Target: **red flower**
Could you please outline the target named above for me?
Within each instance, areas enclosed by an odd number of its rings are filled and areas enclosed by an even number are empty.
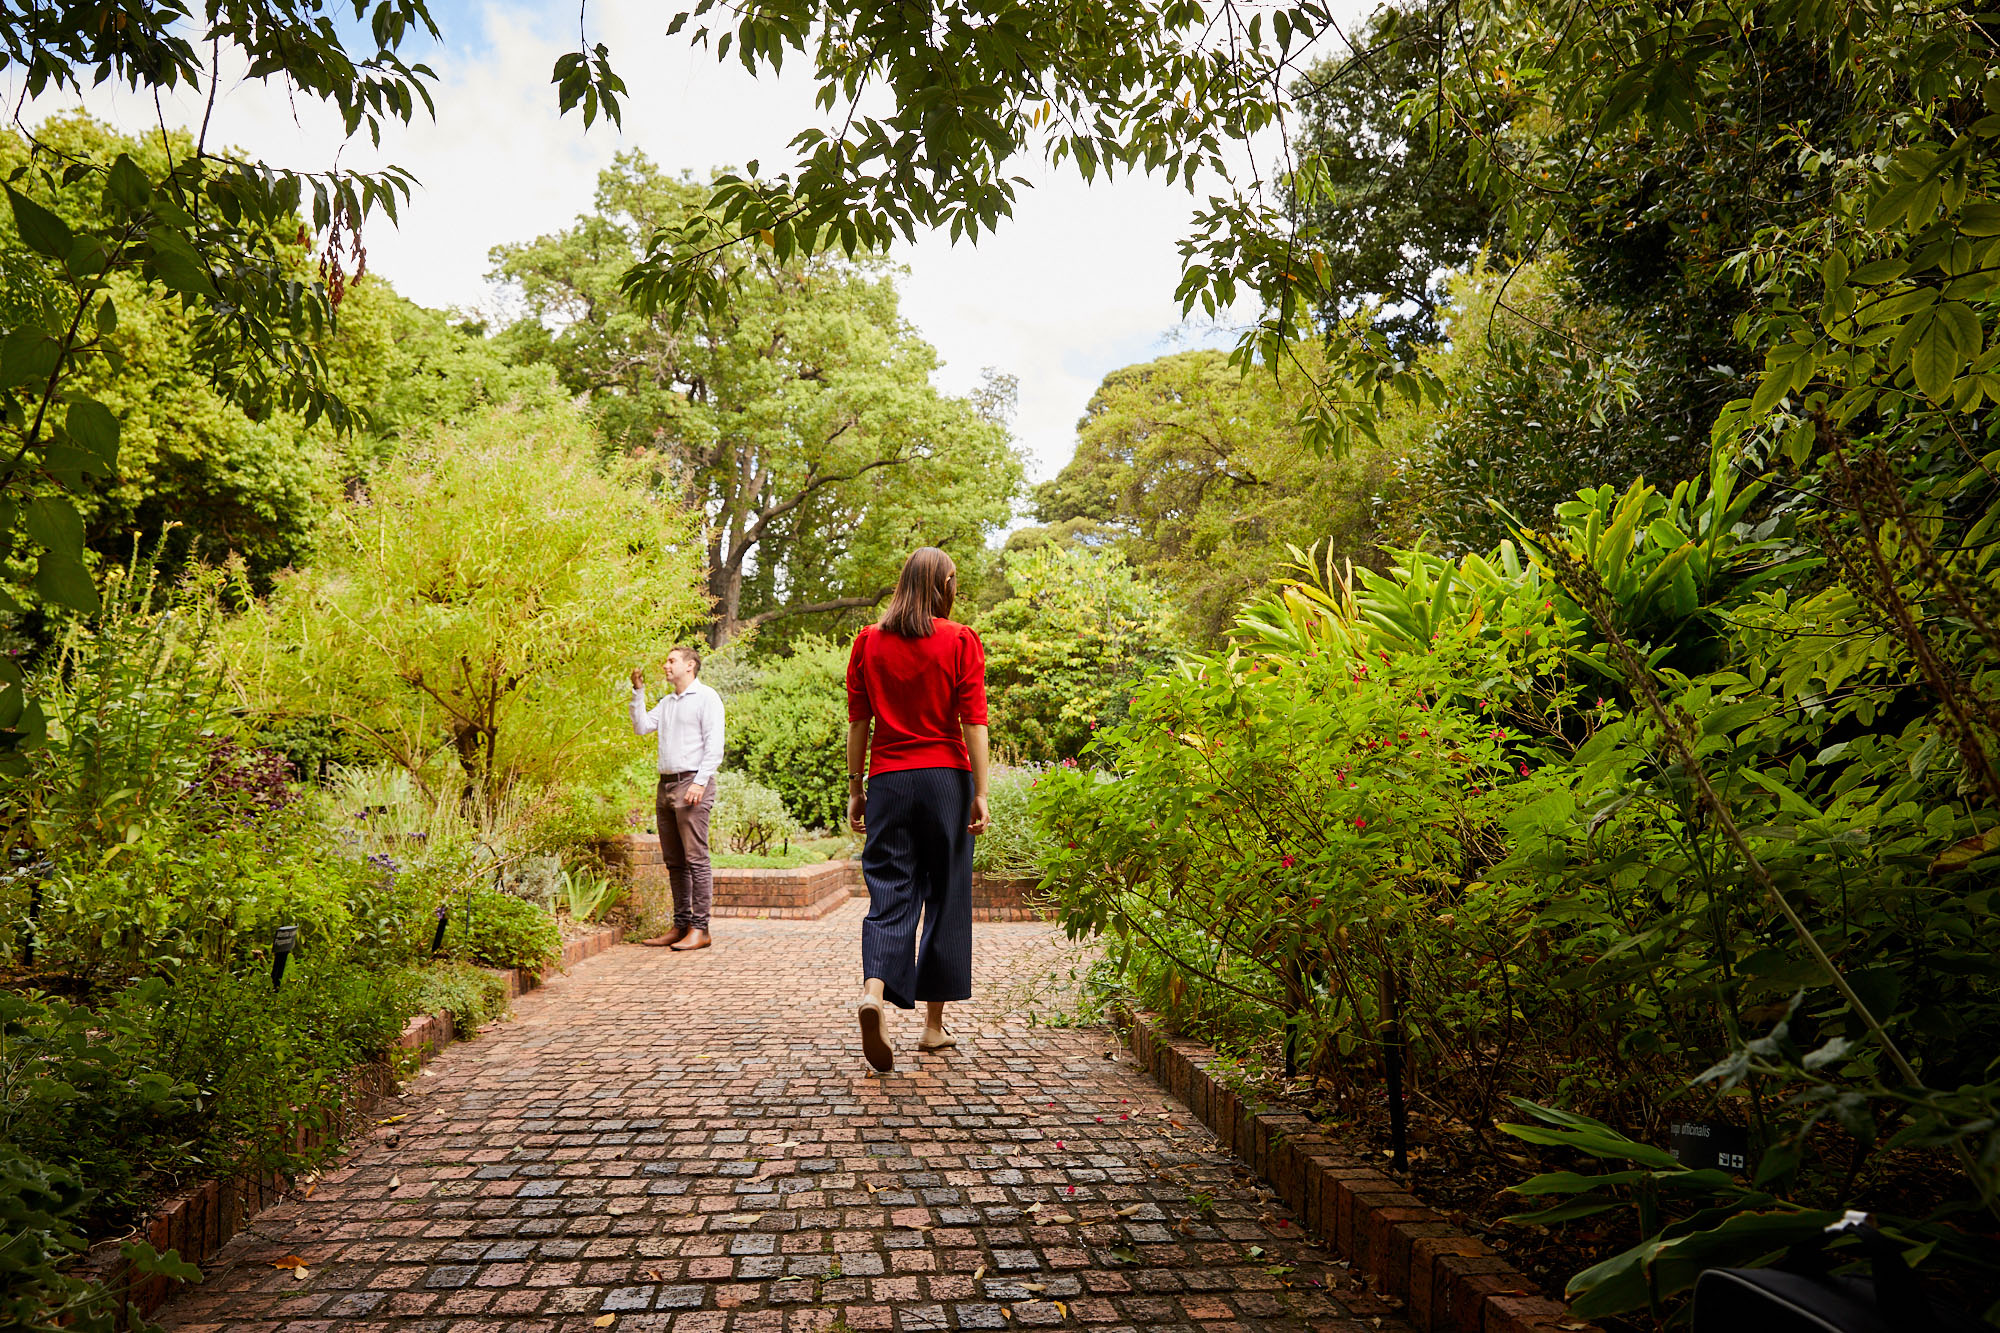
[[[1295,858],[1288,854],[1281,857],[1281,866],[1288,869],[1293,867],[1295,863]]]
[[[1397,738],[1399,741],[1407,741],[1409,737],[1407,732],[1399,732]]]
[[[1524,777],[1529,775],[1529,769],[1525,764],[1519,765],[1519,774]]]
[[[1365,817],[1357,817],[1354,821],[1354,826],[1358,829],[1365,829],[1369,823]]]

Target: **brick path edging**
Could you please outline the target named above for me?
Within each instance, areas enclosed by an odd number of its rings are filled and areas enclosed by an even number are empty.
[[[275,1173],[258,1173],[206,1181],[164,1202],[137,1231],[162,1254],[172,1251],[187,1263],[204,1264],[266,1207],[280,1199],[293,1182]],[[294,1150],[320,1147],[331,1138],[341,1138],[397,1087],[399,1079],[417,1071],[459,1036],[450,1011],[413,1016],[398,1038],[388,1060],[370,1063],[353,1071],[339,1099],[328,1108],[322,1125],[298,1130]],[[135,1278],[119,1250],[120,1240],[95,1245],[88,1266],[92,1276],[109,1290],[122,1291],[143,1317],[155,1313],[184,1285],[161,1276]],[[622,941],[622,927],[606,926],[565,944],[559,966],[563,970]],[[558,967],[537,970],[508,969],[501,972],[510,999],[541,985]]]
[[[1596,1326],[1577,1319],[1564,1304],[1541,1295],[1530,1278],[1511,1267],[1482,1242],[1451,1225],[1388,1176],[1343,1153],[1303,1115],[1260,1112],[1207,1072],[1213,1051],[1198,1042],[1166,1035],[1158,1016],[1127,1011],[1116,1016],[1137,1062],[1200,1117],[1234,1153],[1269,1183],[1308,1228],[1348,1259],[1353,1269],[1372,1278],[1383,1293],[1404,1301],[1407,1320],[1422,1333],[1602,1333]]]
[[[559,963],[538,970],[520,969],[506,969],[501,972],[510,1000],[542,985],[551,976],[620,943],[624,937],[624,927],[607,925],[564,944]],[[413,1025],[422,1020],[413,1020]]]

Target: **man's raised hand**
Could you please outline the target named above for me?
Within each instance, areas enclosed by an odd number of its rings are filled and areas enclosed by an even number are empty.
[[[642,670],[634,668],[631,673],[631,680],[632,686],[636,689],[643,688],[644,678]]]

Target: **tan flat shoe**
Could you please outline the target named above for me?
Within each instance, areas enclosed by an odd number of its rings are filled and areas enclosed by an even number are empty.
[[[864,996],[857,1009],[864,1058],[876,1072],[890,1072],[894,1067],[893,1052],[883,1033],[883,1006],[881,1001]]]
[[[923,1052],[931,1052],[951,1049],[957,1046],[957,1038],[948,1031],[944,1029],[941,1040],[934,1042],[926,1042],[920,1037],[918,1045],[919,1050]]]
[[[708,931],[698,928],[692,928],[682,940],[671,945],[673,951],[682,952],[708,948],[712,946],[712,939]]]
[[[691,927],[676,925],[665,934],[642,941],[643,945],[650,947],[670,947],[676,944],[690,933]]]

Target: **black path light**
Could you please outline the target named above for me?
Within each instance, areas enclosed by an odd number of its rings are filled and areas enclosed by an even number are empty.
[[[28,907],[19,931],[18,946],[25,966],[33,966],[38,930],[38,916],[41,905],[44,884],[54,871],[53,862],[44,857],[28,862],[29,851],[25,848],[14,848],[12,854],[16,867],[0,879],[12,880],[27,877],[30,883]]]
[[[438,904],[435,914],[437,922],[431,948],[431,956],[436,958],[442,947],[448,919],[449,898]]]
[[[272,981],[274,992],[279,988],[289,957],[295,950],[299,927],[295,925],[283,925],[277,927],[274,934],[273,951]]]

